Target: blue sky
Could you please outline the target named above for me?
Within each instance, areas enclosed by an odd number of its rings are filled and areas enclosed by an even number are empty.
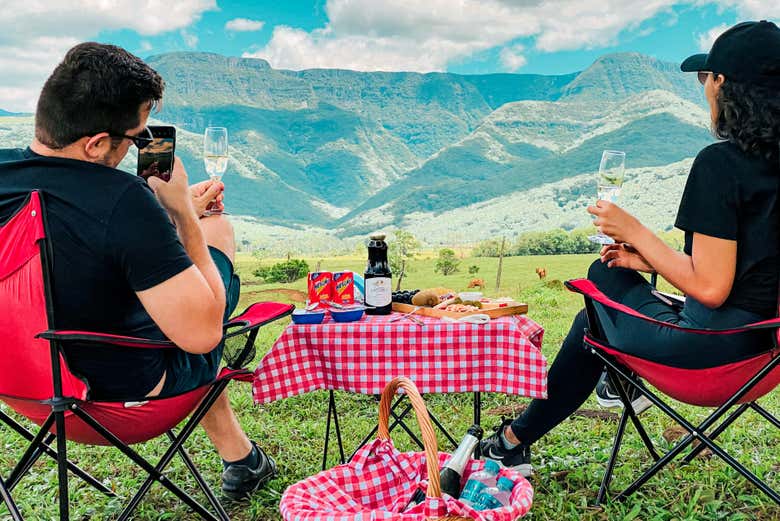
[[[706,48],[721,31],[738,21],[748,19],[780,19],[780,0],[266,0],[254,1],[198,0],[63,0],[39,3],[14,3],[14,9],[1,9],[6,0],[0,0],[0,99],[0,109],[32,111],[39,87],[67,49],[79,41],[96,40],[120,45],[143,57],[172,51],[208,51],[226,55],[265,58],[277,69],[340,68],[367,70],[447,71],[466,74],[505,72],[556,74],[583,70],[599,56],[610,52],[636,51],[674,62]]]

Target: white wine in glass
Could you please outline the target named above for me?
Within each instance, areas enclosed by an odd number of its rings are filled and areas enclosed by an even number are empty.
[[[603,200],[615,203],[620,193],[624,179],[625,169],[625,152],[609,150],[604,150],[602,156],[598,176],[597,195],[599,200]],[[613,239],[607,235],[600,232],[587,238],[592,242],[604,245],[616,243]]]
[[[204,161],[206,171],[212,181],[221,181],[222,177],[227,170],[228,162],[228,140],[227,129],[223,127],[209,127],[205,129],[204,138]],[[222,213],[212,208],[212,204],[209,204],[208,215]]]

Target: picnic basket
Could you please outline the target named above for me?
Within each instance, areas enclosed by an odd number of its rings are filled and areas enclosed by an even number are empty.
[[[350,462],[323,471],[288,487],[280,502],[280,511],[285,521],[376,521],[512,521],[524,515],[530,510],[533,493],[531,484],[518,473],[505,469],[500,472],[516,482],[508,506],[493,510],[477,511],[440,491],[439,469],[449,458],[449,454],[439,453],[435,434],[424,402],[413,382],[400,376],[389,383],[381,394],[377,439],[361,448]],[[388,428],[392,398],[400,387],[406,393],[416,414],[425,451],[400,453],[393,445]],[[403,512],[416,489],[426,487],[426,500]],[[463,480],[483,467],[484,461],[470,460],[464,472]]]

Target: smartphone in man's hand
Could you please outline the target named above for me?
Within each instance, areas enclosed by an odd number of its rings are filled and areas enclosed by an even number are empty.
[[[138,161],[137,174],[145,179],[151,176],[157,177],[167,182],[170,178],[173,167],[174,161],[176,134],[175,127],[171,126],[148,126],[154,140],[144,148],[138,150]]]

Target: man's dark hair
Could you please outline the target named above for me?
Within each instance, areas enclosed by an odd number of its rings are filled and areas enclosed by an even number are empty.
[[[35,134],[38,141],[50,148],[59,149],[71,144],[81,138],[107,131],[113,134],[122,134],[138,125],[140,121],[139,112],[143,104],[147,104],[150,110],[157,106],[162,97],[164,84],[159,74],[140,59],[120,47],[92,42],[85,42],[70,49],[45,83],[38,101],[35,120]]]
[[[731,141],[746,153],[757,155],[770,159],[777,159],[780,140],[780,98],[777,94],[777,90],[768,87],[733,81],[726,78],[719,91],[717,100],[718,112],[715,130],[717,137]]]

